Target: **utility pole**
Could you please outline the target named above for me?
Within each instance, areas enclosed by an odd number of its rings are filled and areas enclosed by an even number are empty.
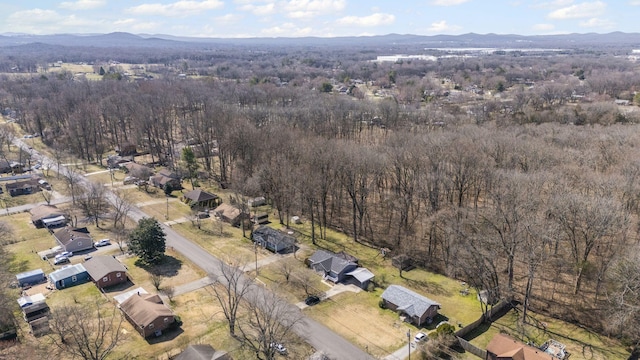
[[[166,212],[165,219],[168,220],[169,216],[169,199],[167,195],[166,200]]]
[[[410,329],[407,330],[408,347],[408,360],[410,360],[411,348],[411,344]]]

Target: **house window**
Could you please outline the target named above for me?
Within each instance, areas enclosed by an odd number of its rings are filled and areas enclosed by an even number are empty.
[[[121,273],[119,271],[117,274],[116,272],[116,277],[121,277]]]
[[[154,328],[154,324],[152,323],[148,325],[149,330],[150,329],[153,329]]]
[[[72,276],[72,282],[76,282],[77,280],[77,276],[73,275],[75,276]]]
[[[109,280],[108,277],[104,277],[103,280],[103,282],[107,282]]]

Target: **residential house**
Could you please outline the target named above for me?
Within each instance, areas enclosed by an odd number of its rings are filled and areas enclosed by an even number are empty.
[[[36,206],[30,210],[31,218],[32,223],[38,228],[49,227],[54,227],[64,225],[66,225],[67,221],[65,214],[54,205],[41,204]]]
[[[251,207],[256,207],[261,206],[266,204],[266,200],[265,197],[257,197],[248,200],[248,205]]]
[[[72,252],[77,252],[93,248],[93,240],[90,233],[86,227],[80,228],[73,228],[68,226],[54,232],[53,234],[58,243],[63,247],[65,251]]]
[[[197,209],[212,209],[220,204],[221,200],[217,195],[204,191],[200,189],[194,189],[194,190],[187,192],[184,196],[182,200],[192,208]]]
[[[407,321],[419,327],[426,323],[430,323],[437,314],[440,308],[440,304],[413,291],[398,285],[389,285],[382,295],[382,299],[386,307],[392,310],[397,311],[405,316]]]
[[[357,262],[356,258],[345,253],[338,254],[323,250],[317,250],[308,260],[309,267],[323,275],[325,280],[329,280],[335,283],[352,283],[364,289],[366,289],[370,281],[374,276],[370,271],[364,268],[359,268]]]
[[[65,266],[49,274],[49,281],[55,288],[59,290],[77,285],[82,284],[88,281],[89,277],[88,273],[83,264],[77,264],[73,265]]]
[[[141,294],[138,293],[131,296],[121,303],[120,307],[126,318],[141,335],[146,338],[152,335],[156,336],[160,336],[163,330],[167,329],[175,320],[174,314],[162,301],[159,295]]]
[[[190,345],[176,357],[175,356],[174,360],[232,360],[232,358],[226,351],[216,350],[210,345],[197,344],[199,345]]]
[[[39,179],[34,178],[30,179],[8,183],[5,186],[7,191],[12,197],[21,195],[25,195],[32,194],[40,190]]]
[[[126,173],[134,177],[138,177],[142,180],[147,180],[141,178],[148,176],[149,174],[153,174],[153,169],[147,166],[137,163],[131,161],[129,162],[121,163],[119,167],[123,168]]]
[[[116,285],[127,281],[127,270],[123,264],[112,256],[100,255],[102,256],[96,256],[84,262],[84,266],[87,271],[89,276],[99,289],[101,289]]]
[[[516,340],[505,334],[499,333],[495,335],[487,346],[487,355],[486,360],[556,360],[558,359],[540,349],[525,344]]]
[[[265,248],[275,253],[283,253],[295,251],[295,245],[296,239],[293,237],[266,226],[260,226],[259,228],[253,231],[253,239],[256,244]]]
[[[20,173],[24,172],[24,167],[25,165],[16,161],[8,161],[4,159],[0,159],[0,173]]]
[[[135,144],[128,142],[123,142],[115,148],[116,153],[120,156],[125,156],[134,155],[137,153],[137,149],[136,144]]]
[[[149,182],[154,186],[163,190],[165,186],[168,185],[174,190],[178,190],[182,189],[181,177],[178,174],[174,173],[167,169],[162,169],[155,175],[150,177]]]
[[[46,299],[43,294],[39,293],[31,296],[26,296],[22,297],[17,300],[19,304],[26,322],[32,327],[32,330],[36,336],[38,332],[33,330],[38,330],[40,323],[46,323],[46,328],[48,331],[48,322],[47,317],[50,313],[50,309],[46,303]]]
[[[22,287],[30,285],[37,284],[44,282],[46,278],[44,273],[42,269],[33,270],[17,274],[16,277],[19,286]]]
[[[222,203],[213,210],[213,214],[219,219],[232,225],[233,226],[239,226],[242,220],[249,218],[248,214],[244,213],[239,209],[231,205],[226,203]]]

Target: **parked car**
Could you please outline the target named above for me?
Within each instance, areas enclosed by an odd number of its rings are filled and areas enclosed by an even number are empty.
[[[134,184],[138,179],[136,177],[130,176],[128,176],[124,178],[123,183],[125,185]]]
[[[311,306],[319,303],[321,300],[318,296],[314,295],[310,295],[312,296],[308,296],[305,300],[305,304],[309,306]]]
[[[275,349],[275,351],[281,354],[285,354],[287,353],[287,349],[282,344],[273,342],[275,343],[271,343],[270,346],[271,348]]]
[[[425,340],[427,337],[426,333],[420,332],[415,335],[415,341],[418,342]]]
[[[64,251],[55,256],[55,258],[67,257],[68,258],[73,256],[73,253],[68,251]]]
[[[69,258],[64,256],[60,257],[56,257],[54,260],[54,265],[57,265],[66,263],[70,262]]]
[[[102,239],[94,243],[94,246],[97,247],[101,247],[110,245],[110,239]]]

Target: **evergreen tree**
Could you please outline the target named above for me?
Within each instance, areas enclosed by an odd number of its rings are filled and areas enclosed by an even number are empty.
[[[165,240],[166,235],[161,228],[157,220],[153,218],[144,218],[138,221],[138,226],[133,230],[129,236],[128,246],[131,252],[137,255],[144,262],[148,264],[152,264],[160,262],[163,258],[166,247]]]

